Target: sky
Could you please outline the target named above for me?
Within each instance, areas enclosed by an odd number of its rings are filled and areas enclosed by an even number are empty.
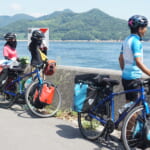
[[[122,19],[128,20],[129,17],[136,14],[143,15],[147,17],[150,21],[150,11],[149,0],[41,0],[41,2],[37,0],[0,0],[0,16],[6,15],[11,16],[12,16],[19,13],[24,13],[32,16],[37,17],[50,14],[54,12],[55,11],[61,11],[65,9],[70,9],[75,12],[77,13],[86,12],[94,8],[97,8],[102,11],[111,16]]]

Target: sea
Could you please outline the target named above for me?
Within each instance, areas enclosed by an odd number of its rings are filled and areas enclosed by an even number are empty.
[[[121,42],[89,42],[91,41],[83,42],[77,42],[73,41],[69,42],[63,41],[50,41],[49,44],[48,52],[48,56],[49,60],[52,59],[56,60],[58,65],[71,66],[87,67],[94,68],[102,68],[107,69],[120,70],[118,59],[120,52],[121,46]],[[26,41],[18,41],[17,46],[17,50],[19,57],[22,57],[27,56],[31,59],[30,51],[29,53],[28,46],[28,42]],[[148,67],[150,68],[150,42],[143,42],[144,56],[144,64]],[[0,56],[0,60],[4,59],[3,56],[3,47],[5,43],[5,41],[0,41],[0,52],[1,50]]]

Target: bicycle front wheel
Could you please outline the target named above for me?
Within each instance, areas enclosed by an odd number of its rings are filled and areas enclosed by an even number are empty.
[[[59,109],[61,105],[61,96],[59,91],[57,87],[50,82],[48,81],[43,81],[43,85],[46,84],[50,87],[52,87],[56,90],[54,90],[54,95],[51,103],[49,104],[44,104],[39,101],[35,101],[35,95],[37,90],[38,92],[39,88],[39,81],[34,81],[33,83],[29,85],[26,91],[25,95],[25,99],[28,106],[31,112],[35,115],[39,117],[49,117],[54,116]]]
[[[92,141],[97,139],[99,138],[101,134],[104,129],[104,127],[101,123],[101,122],[96,119],[91,117],[89,114],[89,113],[82,112],[80,113],[79,111],[78,116],[78,123],[80,131],[83,136],[84,137],[89,140],[93,140]]]
[[[126,117],[123,124],[121,135],[123,144],[126,150],[130,150],[138,148],[142,148],[143,145],[142,140],[142,131],[141,133],[142,128],[140,131],[140,126],[143,126],[144,122],[145,111],[143,106],[139,106],[137,107],[136,107],[130,112],[129,113]],[[138,129],[137,127],[138,125]]]

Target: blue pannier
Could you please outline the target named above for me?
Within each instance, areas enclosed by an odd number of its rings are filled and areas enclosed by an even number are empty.
[[[73,107],[74,111],[79,112],[85,112],[89,111],[96,102],[97,97],[98,93],[98,85],[101,79],[101,78],[105,77],[109,77],[107,75],[91,74],[83,74],[81,75],[76,75],[75,78],[74,95]]]
[[[89,110],[94,103],[96,99],[97,91],[95,88],[91,87],[87,84],[81,83],[77,83],[76,85],[75,83],[74,92],[74,110],[78,112],[85,112]]]

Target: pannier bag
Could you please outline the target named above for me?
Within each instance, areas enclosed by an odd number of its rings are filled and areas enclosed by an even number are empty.
[[[55,87],[54,86],[50,86],[47,84],[42,85],[39,89],[35,89],[37,90],[35,91],[33,99],[33,103],[36,108],[42,108],[47,105],[52,104],[54,96],[55,91]]]
[[[103,75],[95,74],[83,74],[81,75],[76,75],[75,78],[74,94],[74,98],[73,107],[74,111],[79,112],[84,112],[89,111],[96,102],[97,94],[98,96],[98,91],[97,86],[94,85],[98,85],[100,78],[101,78],[105,77]]]
[[[74,110],[78,112],[85,112],[89,110],[93,105],[95,103],[97,91],[95,88],[91,87],[87,84],[81,83],[77,83],[76,85],[75,83],[74,94],[75,92],[74,97]]]
[[[141,119],[142,118],[138,116],[137,119],[135,126],[134,131],[132,135],[133,140],[134,139],[138,138],[139,140],[137,143],[137,147],[140,148],[145,149],[149,147],[150,147],[150,119],[146,119],[145,121]]]
[[[4,68],[0,66],[0,75],[2,73],[3,69]]]
[[[53,75],[55,73],[56,69],[56,61],[54,60],[49,60],[46,65],[43,71],[45,75]]]

